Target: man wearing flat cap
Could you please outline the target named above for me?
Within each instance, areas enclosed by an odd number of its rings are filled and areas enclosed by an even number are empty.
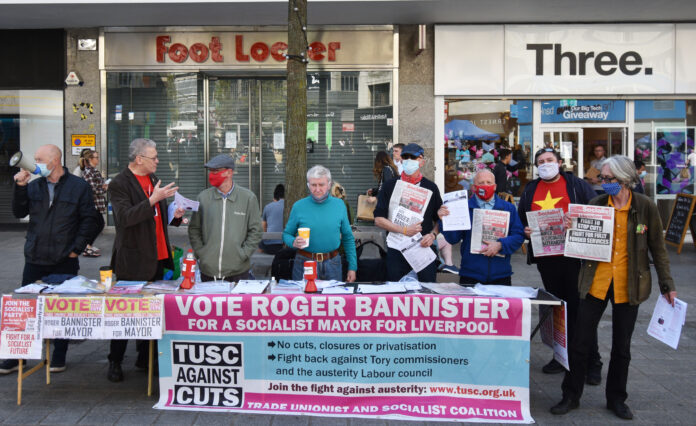
[[[193,214],[188,230],[191,245],[198,260],[202,281],[218,280],[237,281],[249,278],[250,258],[257,248],[262,238],[262,225],[259,204],[255,195],[247,189],[235,184],[233,178],[235,167],[234,159],[228,155],[222,154],[213,158],[203,166],[208,169],[208,179],[211,187],[198,194],[199,210]]]

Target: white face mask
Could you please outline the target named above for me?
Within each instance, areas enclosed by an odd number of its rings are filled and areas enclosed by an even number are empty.
[[[559,172],[559,166],[557,162],[547,162],[549,163],[544,163],[538,166],[538,172],[541,179],[546,180],[550,180],[557,176]]]

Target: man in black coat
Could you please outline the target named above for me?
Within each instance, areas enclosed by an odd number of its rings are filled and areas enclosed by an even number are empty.
[[[61,163],[62,153],[56,145],[44,145],[37,150],[34,157],[36,164],[39,168],[41,177],[30,182],[31,174],[25,170],[21,170],[14,177],[15,184],[13,194],[12,207],[14,216],[21,219],[29,214],[29,223],[24,250],[25,264],[23,272],[22,285],[26,285],[52,274],[77,276],[79,269],[79,256],[87,245],[99,232],[97,214],[90,185],[86,181],[71,174]],[[50,368],[50,372],[61,372],[66,370],[66,356],[68,341],[63,339],[55,339]],[[18,361],[11,359],[0,363],[0,374],[6,374],[18,370]]]
[[[116,231],[111,262],[111,266],[118,280],[152,281],[162,279],[164,268],[174,269],[167,228],[169,223],[166,198],[173,196],[178,189],[173,182],[163,187],[154,174],[159,163],[155,141],[140,138],[132,141],[129,148],[129,166],[113,179],[109,186],[109,191]],[[118,382],[123,380],[122,363],[128,340],[112,340],[107,378],[111,381]],[[148,368],[148,340],[137,340],[138,358],[135,365],[139,368]],[[185,211],[180,208],[176,210],[171,224],[178,226]]]
[[[502,148],[500,152],[499,159],[494,168],[493,173],[495,177],[495,182],[497,189],[496,193],[511,193],[510,188],[508,183],[507,170],[512,158],[512,151],[506,148]]]

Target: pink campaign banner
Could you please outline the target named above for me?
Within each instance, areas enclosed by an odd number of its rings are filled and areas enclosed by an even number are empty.
[[[165,296],[165,331],[159,343],[160,400],[154,408],[175,410],[404,419],[529,423],[533,421],[529,411],[529,352],[530,302],[526,299],[432,295],[169,295]]]
[[[407,334],[420,333],[449,335],[526,337],[522,319],[523,312],[522,299],[428,295],[333,296],[329,295],[246,295],[233,296],[212,295],[165,295],[165,320],[167,331],[203,332],[210,333],[317,333],[356,334],[374,333]]]

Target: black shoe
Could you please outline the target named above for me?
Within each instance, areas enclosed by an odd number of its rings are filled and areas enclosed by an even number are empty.
[[[542,372],[546,374],[556,374],[561,373],[566,371],[564,367],[558,362],[554,359],[553,359],[542,368]]]
[[[14,359],[8,359],[0,363],[0,374],[8,374],[18,370],[19,368],[19,361]]]
[[[616,402],[612,403],[608,402],[607,405],[607,409],[611,410],[616,416],[622,419],[630,420],[633,419],[633,414],[628,406],[623,402]]]
[[[602,380],[602,362],[597,361],[588,366],[586,377],[586,381],[585,379],[586,384],[595,386],[601,384]]]
[[[112,382],[120,382],[124,380],[124,377],[121,366],[122,363],[111,361],[109,363],[109,369],[107,375],[107,379]]]
[[[579,400],[573,400],[570,398],[564,396],[562,400],[556,405],[550,408],[550,412],[555,415],[562,415],[567,414],[571,410],[575,409],[579,407]]]
[[[65,361],[62,362],[52,361],[51,362],[49,370],[52,373],[58,373],[66,371],[67,367]]]

